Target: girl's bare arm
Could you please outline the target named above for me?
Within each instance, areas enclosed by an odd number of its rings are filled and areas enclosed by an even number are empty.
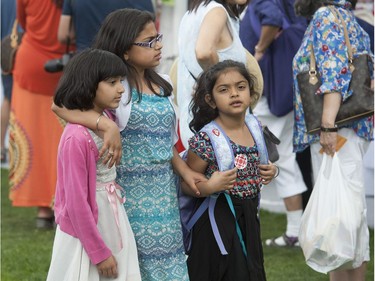
[[[101,156],[107,152],[106,156],[104,159],[103,163],[108,163],[109,167],[119,163],[121,159],[122,151],[120,134],[119,129],[116,123],[110,119],[104,116],[100,117],[100,114],[92,110],[85,111],[75,110],[69,110],[63,107],[59,107],[53,103],[51,108],[54,113],[61,118],[67,121],[67,122],[80,124],[91,129],[95,131],[98,130],[101,135],[102,133],[104,142],[99,154]],[[113,155],[111,156],[112,151]]]
[[[214,193],[219,192],[225,190],[232,189],[237,177],[237,168],[233,168],[233,169],[221,172],[217,171],[213,173],[210,179],[203,181],[198,182],[197,186],[200,192],[200,196],[206,197]],[[187,162],[188,166],[192,168],[192,170],[196,171],[203,174],[207,167],[208,163],[202,159],[197,155],[193,152],[189,150],[188,153]],[[185,192],[184,186],[182,186],[185,193],[192,195],[191,193]]]
[[[201,181],[205,181],[207,180],[205,176],[201,173],[195,171],[190,168],[187,164],[180,156],[178,153],[176,148],[174,146],[173,150],[173,154],[172,163],[174,169],[177,174],[183,178],[184,186],[185,186],[184,191],[186,193],[195,196],[199,196],[200,194],[196,184]]]

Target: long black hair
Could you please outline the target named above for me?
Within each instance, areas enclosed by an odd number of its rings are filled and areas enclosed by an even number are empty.
[[[109,78],[116,77],[125,77],[127,73],[127,67],[116,55],[107,51],[95,49],[86,49],[76,54],[68,63],[64,68],[63,74],[59,81],[54,97],[54,103],[60,107],[64,106],[68,109],[88,110],[94,107],[94,101],[99,82],[103,81]]]
[[[154,17],[150,12],[127,8],[117,10],[109,14],[105,19],[95,39],[93,46],[95,48],[102,49],[113,53],[120,57],[127,66],[129,70],[127,77],[130,86],[137,89],[140,94],[141,92],[139,77],[135,68],[125,60],[124,55],[127,51],[131,49],[135,40],[143,30],[147,24],[154,21]],[[148,87],[157,95],[170,96],[172,92],[172,85],[165,80],[152,69],[146,69],[144,73]],[[151,84],[154,83],[164,89],[159,95]],[[130,94],[128,98],[132,98]]]
[[[192,113],[193,117],[192,121],[189,123],[189,127],[193,132],[197,132],[207,124],[219,116],[218,108],[212,108],[207,102],[205,98],[208,93],[214,101],[213,90],[217,80],[221,74],[226,72],[231,69],[238,71],[249,83],[251,99],[252,99],[252,104],[256,103],[260,96],[260,94],[255,91],[254,87],[256,79],[253,75],[249,73],[245,65],[242,63],[231,60],[225,60],[210,67],[199,76],[193,97],[193,98],[190,104],[190,109]]]
[[[249,4],[250,0],[247,0],[245,4],[241,5],[236,4],[232,5],[227,3],[227,0],[191,0],[190,3],[188,10],[190,12],[196,11],[202,2],[206,6],[212,1],[214,1],[220,4],[222,4],[227,11],[231,18],[238,18],[242,12],[246,7]]]

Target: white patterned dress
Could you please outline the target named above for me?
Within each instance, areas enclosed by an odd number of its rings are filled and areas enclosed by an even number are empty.
[[[124,187],[127,199],[124,205],[136,239],[141,273],[143,281],[156,281],[173,280],[178,281],[189,280],[183,246],[181,227],[177,202],[175,179],[171,163],[173,143],[172,137],[174,116],[174,112],[168,98],[143,93],[141,102],[137,102],[138,94],[134,89],[132,95],[132,108],[129,121],[126,127],[121,133],[122,137],[123,155],[121,163],[117,168],[118,177],[117,182]]]
[[[118,270],[118,276],[116,279],[106,278],[99,274],[96,265],[92,264],[79,239],[72,236],[60,230],[58,225],[56,232],[50,268],[48,274],[47,281],[102,281],[107,280],[116,281],[141,281],[136,245],[133,233],[129,223],[127,215],[123,206],[122,195],[119,189],[115,186],[114,181],[116,177],[116,167],[109,168],[102,163],[103,157],[98,160],[96,168],[97,172],[96,200],[98,207],[98,228],[106,245],[112,252],[117,262]],[[93,131],[88,130],[99,150],[103,144],[103,140],[96,135]]]

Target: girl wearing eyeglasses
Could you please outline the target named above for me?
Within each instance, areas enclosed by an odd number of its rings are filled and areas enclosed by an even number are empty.
[[[197,191],[195,183],[204,180],[204,176],[191,170],[179,156],[174,146],[178,138],[176,131],[176,115],[172,98],[172,87],[168,76],[160,75],[153,70],[161,61],[162,35],[157,33],[153,17],[150,13],[131,9],[122,9],[112,13],[104,20],[93,47],[113,52],[122,59],[128,69],[127,79],[124,83],[125,91],[119,106],[115,111],[117,127],[109,118],[99,118],[98,113],[73,111],[53,106],[53,110],[60,116],[70,122],[79,123],[96,130],[104,132],[104,143],[100,154],[110,151],[104,161],[111,165],[117,161],[117,182],[124,187],[126,194],[125,208],[136,239],[142,280],[188,280],[188,276],[183,245],[179,213],[176,196],[175,172],[180,175],[191,188]],[[118,133],[120,128],[121,140]],[[117,130],[112,130],[115,125]]]

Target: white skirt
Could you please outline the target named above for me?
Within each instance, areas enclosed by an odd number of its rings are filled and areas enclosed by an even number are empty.
[[[57,226],[53,248],[51,263],[47,278],[47,281],[95,281],[104,280],[141,281],[136,245],[133,233],[129,223],[128,218],[122,203],[116,198],[115,202],[117,207],[119,225],[117,225],[113,207],[109,201],[106,189],[104,188],[97,188],[96,197],[98,208],[98,228],[106,245],[111,251],[117,262],[118,272],[118,278],[114,279],[110,278],[106,278],[99,274],[96,265],[92,264],[79,239],[72,236],[64,232]],[[120,191],[116,189],[117,196],[120,196]]]

